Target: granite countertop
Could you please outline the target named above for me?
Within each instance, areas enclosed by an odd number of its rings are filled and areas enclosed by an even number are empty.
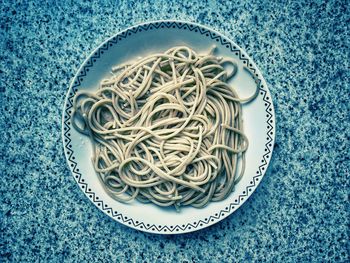
[[[76,3],[72,1],[4,1],[0,4],[0,102],[1,108],[0,123],[2,139],[0,165],[0,262],[104,262],[109,261],[128,262],[345,262],[349,260],[349,96],[349,9],[345,1],[318,1],[308,3],[296,1],[280,4],[268,1],[185,1],[181,4],[168,1],[80,1]],[[144,233],[123,226],[103,214],[86,198],[72,177],[65,160],[61,139],[61,113],[65,95],[70,81],[81,63],[100,42],[117,32],[136,23],[159,19],[179,19],[201,23],[222,32],[247,51],[254,60],[267,80],[275,104],[277,123],[276,144],[272,162],[262,182],[255,193],[238,211],[214,226],[194,233],[174,236],[163,236]]]

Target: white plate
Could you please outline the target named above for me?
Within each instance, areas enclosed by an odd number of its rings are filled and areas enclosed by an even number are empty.
[[[120,223],[136,229],[148,232],[163,234],[174,234],[195,231],[209,226],[218,222],[231,214],[245,202],[257,187],[264,175],[270,161],[274,143],[275,127],[274,110],[270,93],[263,77],[251,58],[236,44],[221,34],[204,26],[192,23],[179,21],[157,21],[142,24],[129,28],[119,33],[102,43],[85,61],[76,74],[68,90],[63,111],[62,130],[64,149],[68,164],[76,181],[81,189],[86,195],[100,210]],[[258,97],[251,103],[243,106],[244,128],[249,140],[249,148],[246,154],[247,167],[242,180],[236,185],[235,190],[227,199],[219,202],[213,202],[204,208],[183,207],[179,213],[172,208],[161,208],[151,204],[143,204],[136,201],[130,204],[119,203],[111,198],[103,189],[91,163],[92,147],[88,138],[78,133],[71,125],[71,112],[73,95],[79,90],[96,90],[101,80],[110,76],[111,67],[120,63],[154,52],[164,51],[176,45],[187,45],[199,52],[206,51],[214,44],[218,46],[216,55],[235,58],[238,62],[240,69],[245,65],[257,76],[260,91]],[[251,76],[243,70],[239,70],[237,75],[230,83],[237,88],[239,95],[243,96],[251,94],[256,84]]]

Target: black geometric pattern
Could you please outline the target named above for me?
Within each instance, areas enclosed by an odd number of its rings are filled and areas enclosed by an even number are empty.
[[[199,25],[187,22],[171,21],[163,21],[161,22],[153,22],[135,26],[120,33],[106,41],[103,45],[96,50],[84,64],[81,71],[76,74],[70,89],[66,102],[63,119],[63,134],[64,146],[68,162],[75,179],[83,191],[97,207],[118,221],[125,224],[140,230],[153,232],[164,233],[191,232],[205,227],[219,221],[227,216],[243,203],[253,191],[261,179],[267,168],[272,152],[274,138],[273,107],[272,100],[267,93],[267,87],[263,87],[261,77],[256,68],[250,61],[248,57],[233,43],[224,37],[206,28]],[[174,28],[186,30],[203,35],[212,39],[217,45],[221,45],[225,47],[235,54],[247,67],[255,77],[261,95],[265,104],[267,130],[265,148],[261,163],[256,172],[253,179],[243,192],[240,194],[236,200],[224,209],[204,219],[195,222],[182,225],[162,225],[146,224],[142,222],[136,221],[114,210],[106,204],[89,188],[78,168],[75,159],[71,143],[71,136],[70,132],[72,107],[73,98],[84,80],[84,78],[89,70],[94,64],[109,47],[115,45],[124,40],[128,37],[139,32],[151,30],[164,29],[169,29]]]

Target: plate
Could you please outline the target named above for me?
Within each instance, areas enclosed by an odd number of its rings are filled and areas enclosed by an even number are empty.
[[[190,232],[205,228],[222,220],[239,208],[251,195],[258,186],[266,171],[272,155],[275,132],[275,120],[272,99],[265,80],[252,59],[236,44],[226,37],[214,30],[198,24],[180,21],[156,21],[141,24],[131,27],[111,37],[94,50],[81,66],[72,81],[67,94],[63,110],[62,123],[62,134],[64,150],[67,161],[75,180],[88,199],[94,203],[98,209],[115,220],[127,226],[143,231],[161,234],[173,234]],[[251,94],[257,84],[259,89],[259,95],[253,102],[243,105],[244,130],[249,140],[249,147],[246,153],[247,168],[242,179],[228,198],[219,202],[213,202],[203,208],[182,207],[180,213],[172,208],[162,208],[152,204],[143,204],[137,201],[127,204],[118,202],[111,198],[104,190],[95,172],[91,161],[92,147],[88,137],[82,135],[72,128],[71,118],[73,98],[77,91],[84,90],[95,91],[101,80],[110,76],[111,67],[129,60],[151,53],[160,52],[177,45],[187,45],[200,53],[208,50],[214,43],[217,47],[215,55],[237,59],[239,68],[248,67],[251,73],[255,75],[256,81],[244,70],[239,70],[238,73],[230,83],[236,88],[239,95],[244,96]]]

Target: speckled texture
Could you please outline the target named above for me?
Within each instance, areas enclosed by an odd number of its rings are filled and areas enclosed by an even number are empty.
[[[2,139],[0,161],[0,262],[37,262],[92,262],[112,260],[122,262],[249,262],[259,261],[278,262],[345,262],[349,260],[349,167],[349,27],[350,17],[346,2],[333,1],[309,3],[292,1],[279,5],[271,1],[228,1],[221,3],[214,1],[185,1],[182,5],[163,1],[139,3],[135,1],[86,2],[56,1],[50,3],[1,0],[0,5],[0,123]],[[218,30],[231,38],[248,52],[262,71],[269,85],[276,109],[277,119],[276,146],[271,165],[263,181],[251,198],[236,212],[224,221],[202,231],[178,236],[162,236],[143,233],[127,228],[107,217],[94,206],[78,188],[66,164],[61,141],[61,110],[69,82],[84,59],[102,40],[135,23],[165,18],[178,19],[198,22]]]

